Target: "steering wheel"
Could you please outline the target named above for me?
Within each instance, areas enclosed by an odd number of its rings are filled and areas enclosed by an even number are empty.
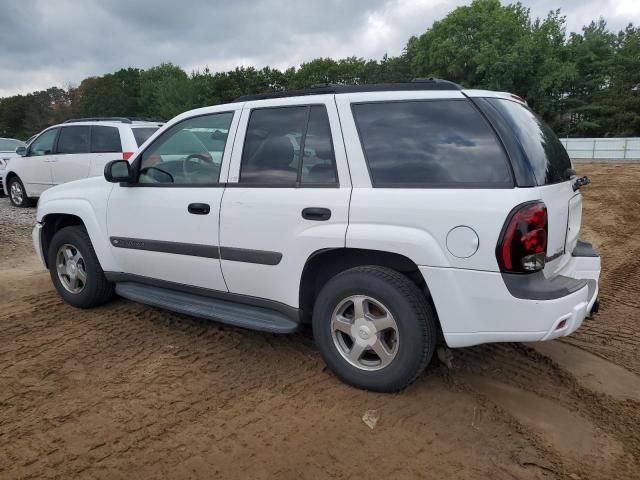
[[[198,168],[189,168],[188,165],[191,164],[196,166],[204,166],[213,165],[213,158],[209,154],[199,153],[194,153],[189,155],[183,160],[182,164],[183,168],[183,172],[186,178],[192,174],[198,172]],[[198,161],[192,162],[191,160],[194,159]]]

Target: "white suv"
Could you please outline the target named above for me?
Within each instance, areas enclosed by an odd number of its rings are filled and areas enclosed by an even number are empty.
[[[111,118],[97,118],[71,119],[62,124],[50,127],[42,132],[24,147],[16,151],[22,156],[9,160],[2,183],[13,205],[20,207],[30,206],[47,189],[55,185],[102,174],[106,163],[118,157],[125,160],[129,159],[142,143],[163,124],[157,122],[139,121],[118,117]]]
[[[553,132],[516,95],[464,89],[449,82],[433,79],[407,84],[319,87],[303,91],[242,97],[233,103],[194,110],[176,117],[144,144],[131,162],[115,161],[105,166],[105,176],[50,189],[40,199],[33,242],[60,295],[70,304],[84,308],[102,304],[115,293],[132,300],[238,326],[271,332],[292,332],[310,322],[322,357],[338,377],[355,386],[378,391],[396,391],[411,383],[430,361],[438,339],[455,348],[490,342],[541,341],[571,334],[597,307],[600,258],[590,245],[579,241],[582,199],[579,189],[588,179],[577,179],[565,151]]]

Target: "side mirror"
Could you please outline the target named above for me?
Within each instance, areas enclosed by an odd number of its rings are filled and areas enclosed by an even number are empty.
[[[21,146],[16,148],[15,153],[23,157],[27,155],[27,149],[25,146]]]
[[[104,172],[104,176],[107,181],[113,183],[129,182],[131,179],[131,174],[130,165],[128,161],[124,160],[114,160],[109,162],[105,165]]]

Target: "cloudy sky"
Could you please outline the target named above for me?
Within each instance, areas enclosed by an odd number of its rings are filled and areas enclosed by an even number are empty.
[[[47,88],[53,85],[64,87],[78,83],[87,76],[104,74],[128,66],[144,68],[164,62],[173,62],[188,71],[206,66],[215,71],[227,70],[239,65],[287,67],[321,56],[337,58],[352,56],[379,58],[385,53],[398,55],[410,36],[424,32],[434,21],[442,18],[455,7],[470,2],[461,0],[194,0],[0,0],[0,97]],[[535,16],[545,16],[550,9],[561,8],[566,17],[569,31],[577,31],[591,20],[604,15],[612,29],[622,28],[629,22],[640,25],[640,0],[522,0]]]

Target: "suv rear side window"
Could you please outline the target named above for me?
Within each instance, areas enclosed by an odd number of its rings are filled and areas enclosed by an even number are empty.
[[[114,127],[93,125],[91,128],[91,152],[96,153],[111,153],[122,152],[120,136],[118,129]]]
[[[138,147],[142,145],[151,135],[157,131],[159,127],[146,127],[142,128],[132,128],[133,134]]]
[[[326,108],[320,104],[312,106],[298,106],[255,109],[251,112],[242,155],[240,174],[240,184],[264,184],[284,187],[337,185],[337,178],[334,154]]]
[[[57,146],[57,153],[64,154],[76,154],[89,153],[90,127],[88,126],[75,126],[71,127],[63,127],[61,130]]]
[[[568,180],[567,170],[571,168],[571,161],[564,147],[551,128],[528,108],[521,104],[507,99],[487,98],[488,102],[503,116],[512,127],[532,167],[538,185],[558,183]]]
[[[374,187],[476,187],[497,188],[514,186],[511,171],[504,151],[492,129],[477,110],[467,100],[427,100],[423,101],[402,101],[356,104],[352,107]]]

